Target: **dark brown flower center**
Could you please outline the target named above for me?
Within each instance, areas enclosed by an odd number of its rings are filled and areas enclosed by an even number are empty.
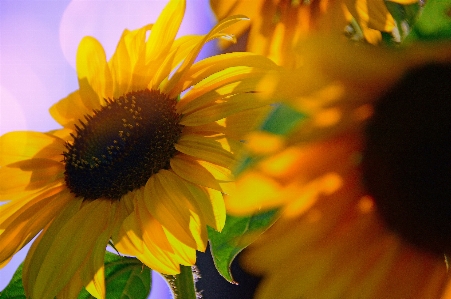
[[[442,254],[451,252],[451,64],[429,64],[413,70],[402,79],[376,104],[374,116],[368,124],[366,134],[367,139],[363,159],[364,182],[368,190],[375,199],[379,213],[391,229],[411,243],[431,252]]]
[[[176,99],[170,99],[159,91],[146,89],[141,91],[132,92],[113,100],[108,100],[106,105],[94,112],[92,116],[85,116],[85,121],[80,121],[81,127],[76,126],[76,134],[71,136],[75,139],[72,144],[67,144],[67,150],[64,154],[66,186],[76,195],[89,200],[100,198],[119,199],[128,192],[144,186],[149,178],[162,169],[168,169],[170,160],[176,152],[174,145],[179,139],[182,127],[179,123],[180,115],[175,112]]]

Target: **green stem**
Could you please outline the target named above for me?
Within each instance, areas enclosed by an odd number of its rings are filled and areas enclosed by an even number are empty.
[[[174,299],[197,299],[196,293],[193,274],[191,266],[181,266],[181,273],[173,276],[171,275],[164,275],[164,276],[168,282],[170,287],[173,294]]]

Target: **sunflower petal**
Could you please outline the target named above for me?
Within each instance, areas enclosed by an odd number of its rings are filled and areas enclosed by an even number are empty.
[[[138,190],[136,193],[136,203],[134,212],[139,222],[142,233],[144,243],[149,247],[148,244],[153,243],[157,244],[157,247],[169,252],[173,252],[170,243],[169,243],[163,230],[160,223],[152,216],[145,203],[148,200],[153,200],[142,190]]]
[[[116,248],[121,252],[128,255],[132,255],[136,256],[144,252],[143,246],[142,233],[141,229],[134,213],[132,213],[126,217],[123,222],[120,229],[116,234],[111,237],[114,243]]]
[[[163,10],[153,27],[147,43],[146,56],[151,59],[167,54],[173,43],[176,35],[178,31],[184,15],[186,5],[185,0],[171,0]]]
[[[152,67],[146,63],[145,53],[146,49],[146,38],[148,31],[152,29],[153,25],[149,24],[137,30],[130,31],[125,30],[117,48],[117,51],[111,60],[111,64],[119,67],[114,70],[115,74],[115,97],[119,97],[128,92],[145,89],[152,77],[153,69]]]
[[[0,200],[10,200],[23,197],[39,191],[40,189],[44,190],[57,185],[61,183],[63,178],[64,168],[63,164],[52,160],[42,159],[29,159],[10,164],[4,167],[0,168],[0,179],[2,183],[0,186]]]
[[[186,186],[186,182],[171,171],[160,171],[159,179],[168,196],[175,202],[179,201],[183,198],[186,202],[185,206],[189,208],[190,217],[189,226],[190,232],[196,242],[198,250],[204,251],[207,244],[207,237],[206,224],[203,213],[199,204],[192,196],[192,194]]]
[[[60,291],[56,297],[56,298],[61,299],[67,299],[78,298],[79,295],[84,286],[82,282],[80,271],[76,271],[78,272],[73,276],[68,284]]]
[[[202,42],[198,44],[187,57],[171,78],[166,85],[161,88],[162,92],[168,94],[170,98],[174,98],[180,94],[183,89],[180,83],[184,81],[184,77],[186,76],[188,71],[194,62],[200,51],[205,43],[210,40],[210,38],[233,24],[241,20],[246,20],[247,17],[240,15],[228,17],[216,25],[204,38]]]
[[[113,92],[112,77],[106,60],[106,56],[103,47],[94,37],[86,36],[81,41],[77,51],[76,65],[80,89],[79,88],[81,99],[85,106],[91,111],[95,109],[99,109],[101,104],[103,104],[105,98],[112,98]]]
[[[187,156],[182,155],[178,155],[173,157],[170,162],[171,168],[177,175],[186,180],[199,185],[211,188],[217,190],[221,191],[222,190],[219,184],[211,173],[209,172],[203,167],[195,160]]]
[[[26,295],[27,293],[27,298],[39,298],[35,295],[37,291],[43,292],[46,285],[37,285],[36,281],[41,269],[42,262],[47,254],[51,249],[49,245],[54,239],[56,235],[72,216],[76,214],[79,209],[82,202],[81,200],[69,200],[65,208],[60,211],[58,215],[40,235],[37,240],[34,241],[25,259],[23,271],[23,282]],[[55,294],[59,292],[59,290],[54,290]],[[63,281],[61,288],[66,284]],[[38,288],[41,290],[36,290]]]
[[[230,169],[236,163],[236,159],[234,155],[238,150],[238,144],[235,142],[221,136],[217,137],[205,137],[193,134],[191,135],[186,134],[181,137],[178,142],[174,145],[177,150],[187,155],[225,167]]]
[[[86,107],[82,100],[79,89],[77,91],[70,93],[67,97],[62,99],[50,107],[49,111],[52,117],[61,125],[67,127],[76,123],[80,120],[86,115],[91,112],[88,107]]]
[[[165,231],[167,237],[174,251],[174,256],[180,264],[190,266],[195,264],[196,262],[196,250],[192,247],[188,245],[181,241],[171,233],[169,229],[168,229],[163,226],[163,228]]]
[[[259,108],[246,110],[229,116],[226,118],[199,126],[184,127],[185,132],[192,134],[206,134],[210,132],[217,135],[218,133],[225,134],[229,138],[233,138],[236,140],[244,140],[249,133],[258,129],[274,107],[268,105]]]
[[[163,61],[158,61],[152,62],[152,65],[158,63],[158,67],[154,67],[154,69],[157,69],[155,73],[151,75],[152,79],[148,87],[150,89],[159,89],[162,82],[164,82],[169,78],[170,74],[175,68],[189,53],[202,39],[202,36],[191,35],[178,38],[174,42],[169,53],[165,56]]]
[[[190,182],[185,181],[183,182],[188,189],[192,195],[190,199],[191,201],[195,201],[200,208],[200,210],[205,218],[207,224],[218,231],[221,231],[225,224],[226,212],[224,200],[221,192],[207,188],[204,188]]]
[[[213,74],[204,80],[198,83],[184,95],[177,105],[177,112],[184,114],[191,112],[216,100],[239,93],[252,93],[259,92],[261,86],[260,82],[264,79],[267,74],[265,71],[246,67],[236,66],[238,67],[230,67],[222,71]]]
[[[105,298],[106,296],[105,282],[104,265],[104,258],[106,245],[107,245],[111,235],[111,231],[114,226],[112,223],[108,223],[108,229],[105,229],[98,237],[95,245],[92,249],[92,253],[88,261],[87,265],[82,272],[82,278],[86,286],[86,290],[92,295],[97,298]]]
[[[182,242],[191,247],[196,248],[196,241],[190,230],[190,213],[187,207],[188,206],[185,198],[180,198],[176,201],[174,201],[173,197],[169,196],[166,190],[169,187],[163,185],[159,178],[164,170],[161,171],[149,179],[145,187],[145,191],[150,198],[158,198],[158,200],[146,200],[145,203],[147,208],[154,218],[158,220],[162,225],[168,229]]]
[[[52,221],[57,214],[67,203],[72,198],[65,192],[60,192],[64,187],[57,187],[38,196],[27,201],[16,201],[0,206],[0,244],[4,244],[0,248],[0,262],[3,263],[16,253],[42,230],[46,224]],[[38,213],[35,211],[41,211]]]
[[[48,240],[41,240],[39,246],[44,246],[49,248],[45,255],[41,257],[42,263],[34,284],[33,293],[33,298],[53,298],[70,280],[82,264],[85,258],[90,252],[104,231],[106,226],[111,218],[114,211],[114,206],[111,201],[98,199],[94,201],[87,203],[71,217],[67,219],[63,226],[60,226],[58,231]],[[72,259],[67,259],[68,254]],[[66,234],[69,230],[72,234]],[[104,245],[105,248],[107,240]]]
[[[188,70],[183,82],[178,83],[182,86],[182,90],[184,90],[191,86],[198,84],[205,79],[209,80],[209,77],[216,73],[221,72],[229,68],[255,69],[272,69],[277,68],[276,64],[263,56],[247,52],[235,52],[231,53],[227,53],[206,58],[194,64]]]
[[[218,98],[214,100],[214,104],[209,105],[189,114],[184,115],[180,123],[186,126],[195,126],[202,125],[225,118],[226,117],[245,110],[262,107],[264,104],[255,94],[249,93],[242,93],[224,98]]]
[[[38,132],[28,131],[17,131],[15,132],[10,132],[5,134],[0,137],[0,166],[4,166],[22,160],[34,158],[39,158],[52,159],[58,162],[62,160],[62,153],[65,149],[65,141],[52,135]]]

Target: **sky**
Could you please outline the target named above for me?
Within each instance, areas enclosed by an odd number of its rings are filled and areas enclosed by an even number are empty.
[[[78,88],[77,77],[75,69],[75,56],[78,45],[83,36],[90,35],[98,39],[105,48],[107,59],[113,54],[116,45],[124,29],[136,29],[155,21],[167,1],[163,0],[6,0],[0,0],[0,135],[10,131],[28,130],[45,132],[60,127],[47,112],[50,106]],[[208,4],[208,0],[187,0],[186,14],[179,35],[207,33],[215,21]],[[28,245],[12,258],[9,264],[0,270],[0,291],[7,285],[17,267],[23,260],[29,247]],[[157,299],[169,298],[167,288],[158,275],[154,275],[153,290],[149,298]],[[214,44],[209,44],[202,55],[207,56],[214,53]]]

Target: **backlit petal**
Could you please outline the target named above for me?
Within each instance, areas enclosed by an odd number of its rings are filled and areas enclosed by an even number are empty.
[[[72,198],[67,192],[63,191],[63,187],[57,187],[27,201],[16,201],[0,206],[0,244],[4,244],[0,248],[0,262],[3,262],[16,253],[42,230],[46,224],[52,221],[57,214]],[[38,213],[35,211],[41,211]]]
[[[227,168],[233,167],[236,162],[236,157],[231,153],[238,152],[239,147],[236,141],[228,140],[222,136],[214,137],[206,137],[195,135],[183,135],[175,145],[174,145],[177,150],[183,153]]]
[[[245,16],[234,16],[226,18],[219,23],[206,35],[201,43],[196,47],[193,50],[187,57],[168,82],[166,86],[162,87],[162,92],[166,93],[172,98],[173,98],[180,94],[182,90],[182,86],[180,86],[180,82],[183,82],[184,78],[187,74],[188,71],[194,62],[200,51],[205,43],[218,33],[235,23],[239,21],[247,19]]]
[[[64,165],[53,160],[41,159],[30,159],[13,163],[0,168],[0,180],[3,182],[0,186],[0,200],[8,200],[22,197],[31,193],[54,186],[61,184],[64,174]]]
[[[50,248],[42,258],[42,263],[33,288],[34,294],[33,298],[52,298],[61,290],[76,272],[88,254],[92,254],[91,252],[99,238],[105,230],[114,209],[112,201],[99,199],[86,204],[74,215],[67,220],[63,226],[59,226],[59,230],[49,241],[41,240],[39,246],[45,246]],[[66,234],[69,230],[72,234]],[[72,257],[67,260],[67,256]],[[106,246],[107,241],[103,244]]]
[[[90,110],[99,109],[100,105],[104,103],[104,99],[111,98],[113,94],[112,77],[106,60],[106,56],[103,47],[95,38],[87,36],[82,39],[77,51],[76,66],[80,89],[80,93],[81,99],[85,106]]]
[[[27,159],[36,158],[52,159],[59,162],[62,160],[62,153],[65,149],[65,141],[49,134],[29,131],[16,131],[14,132],[10,132],[5,134],[0,137],[0,166],[4,166],[8,164]]]
[[[62,99],[50,107],[49,111],[53,118],[61,125],[66,127],[70,127],[74,128],[73,125],[79,123],[79,120],[83,120],[84,116],[92,112],[88,108],[83,101],[79,90],[71,93],[66,97]]]
[[[189,227],[191,219],[186,199],[184,198],[178,198],[175,202],[173,197],[168,195],[166,191],[168,187],[163,185],[159,178],[160,174],[163,170],[159,171],[161,172],[150,178],[145,187],[146,191],[151,197],[158,198],[158,200],[146,200],[145,203],[149,211],[159,222],[184,243],[192,248],[196,248],[196,242]]]

